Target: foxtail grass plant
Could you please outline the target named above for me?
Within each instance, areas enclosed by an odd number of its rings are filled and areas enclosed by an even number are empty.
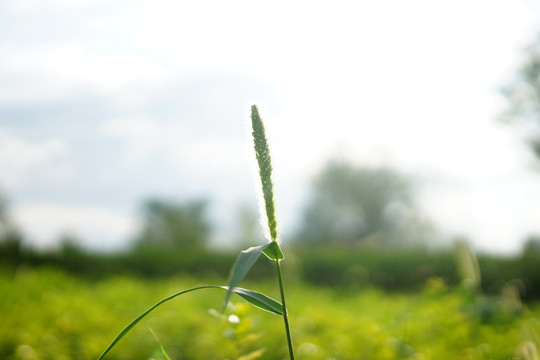
[[[192,288],[178,292],[163,299],[148,309],[136,318],[119,333],[97,360],[102,360],[127,333],[153,310],[167,302],[176,298],[181,295],[195,291],[210,289],[221,289],[226,290],[225,298],[222,307],[223,313],[233,293],[243,298],[255,307],[283,317],[290,360],[294,360],[294,353],[283,282],[281,262],[285,259],[278,240],[277,225],[275,213],[271,157],[263,123],[260,117],[257,106],[253,105],[251,111],[252,134],[254,142],[254,146],[262,188],[262,197],[268,228],[269,238],[267,243],[259,246],[251,247],[241,252],[233,266],[230,274],[227,286],[209,285]],[[262,254],[275,263],[281,298],[281,303],[262,293],[238,287],[258,259]],[[161,350],[166,354],[164,349]]]

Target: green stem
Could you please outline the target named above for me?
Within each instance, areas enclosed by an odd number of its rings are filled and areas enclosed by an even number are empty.
[[[278,275],[281,298],[283,309],[283,313],[284,323],[287,337],[290,359],[290,360],[294,360],[294,353],[291,334],[290,329],[288,317],[288,313],[286,305],[282,275],[280,263],[280,260],[276,260],[276,266]]]

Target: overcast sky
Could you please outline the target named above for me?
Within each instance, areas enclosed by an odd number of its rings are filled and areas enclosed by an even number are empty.
[[[216,240],[224,241],[233,233],[239,205],[255,203],[254,163],[249,134],[249,106],[258,103],[270,137],[275,171],[276,200],[284,239],[295,230],[306,195],[309,181],[327,159],[340,155],[359,165],[391,165],[419,179],[418,198],[420,209],[445,235],[467,235],[477,249],[494,252],[517,252],[525,235],[540,232],[540,174],[532,170],[534,162],[514,129],[495,120],[506,104],[498,92],[523,59],[522,51],[540,29],[540,9],[533,2],[512,0],[442,1],[271,1],[123,1],[101,0],[67,1],[7,0],[0,3],[0,189],[8,198],[13,219],[35,245],[50,246],[62,231],[74,233],[87,245],[101,250],[124,246],[136,230],[140,203],[150,195],[183,200],[204,197],[211,199],[211,217],[220,230]]]

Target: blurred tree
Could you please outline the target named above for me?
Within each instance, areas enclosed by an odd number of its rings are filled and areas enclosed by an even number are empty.
[[[138,248],[147,248],[149,247],[162,248],[203,249],[208,243],[210,232],[210,226],[205,217],[205,213],[207,202],[201,200],[180,204],[163,200],[153,199],[146,202],[143,207],[143,225],[139,234],[136,239],[135,246]]]
[[[311,197],[305,210],[303,223],[295,238],[297,242],[304,243],[329,244],[361,244],[375,246],[402,244],[414,242],[411,230],[412,224],[420,223],[414,214],[412,206],[412,187],[409,181],[404,176],[389,168],[357,168],[348,163],[338,160],[331,160],[316,177],[312,185]]]
[[[10,258],[13,260],[19,257],[22,249],[23,237],[19,230],[14,226],[9,217],[7,208],[8,208],[6,199],[0,194],[0,257]]]
[[[59,238],[59,253],[65,257],[69,257],[79,255],[85,253],[85,249],[82,248],[80,242],[75,234],[70,232],[64,232]]]
[[[540,236],[536,234],[528,236],[523,245],[522,253],[524,256],[531,255],[539,255],[540,253]]]
[[[7,212],[7,202],[5,198],[0,194],[0,239],[4,237],[9,227],[11,227]]]
[[[509,83],[501,91],[507,101],[507,107],[501,116],[501,120],[522,125],[526,131],[526,140],[537,157],[540,158],[540,33],[538,39],[525,49],[525,59]]]

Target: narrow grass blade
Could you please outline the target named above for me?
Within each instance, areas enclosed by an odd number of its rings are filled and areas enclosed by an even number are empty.
[[[263,310],[271,312],[279,315],[283,315],[283,308],[281,304],[275,300],[263,294],[253,291],[241,288],[237,288],[231,289],[227,286],[208,285],[193,288],[182,291],[163,299],[151,307],[140,315],[129,324],[120,332],[106,349],[99,357],[98,360],[103,359],[108,352],[138,323],[151,312],[158,307],[166,302],[171,300],[179,296],[196,290],[216,288],[227,290],[227,293],[233,292],[237,294],[253,305]]]
[[[191,292],[196,290],[212,288],[221,288],[220,286],[212,285],[197,287],[185,290],[172,295],[168,297],[163,299],[151,307],[140,315],[129,324],[121,331],[107,348],[101,355],[98,359],[99,360],[103,359],[104,357],[116,344],[120,340],[139,322],[145,317],[152,311],[156,308],[164,303],[173,299],[183,294]]]
[[[150,327],[150,332],[151,332],[155,339],[158,343],[161,351],[164,356],[166,359],[167,360],[171,360],[166,351],[164,347],[159,339],[152,329]]]
[[[263,250],[263,252],[270,260],[274,260],[276,261],[285,259],[284,258],[284,256],[279,245],[276,241],[272,241],[268,246],[267,248]]]
[[[261,293],[241,288],[236,288],[231,291],[240,296],[253,305],[258,308],[278,315],[283,315],[283,308],[282,304],[275,300]],[[222,287],[228,290],[228,287]]]
[[[222,314],[226,307],[231,295],[231,291],[236,288],[245,277],[251,268],[255,263],[261,254],[270,244],[267,244],[255,247],[251,247],[241,252],[238,257],[232,268],[228,283],[228,288],[229,290],[226,295],[224,301],[224,302],[221,310]]]

